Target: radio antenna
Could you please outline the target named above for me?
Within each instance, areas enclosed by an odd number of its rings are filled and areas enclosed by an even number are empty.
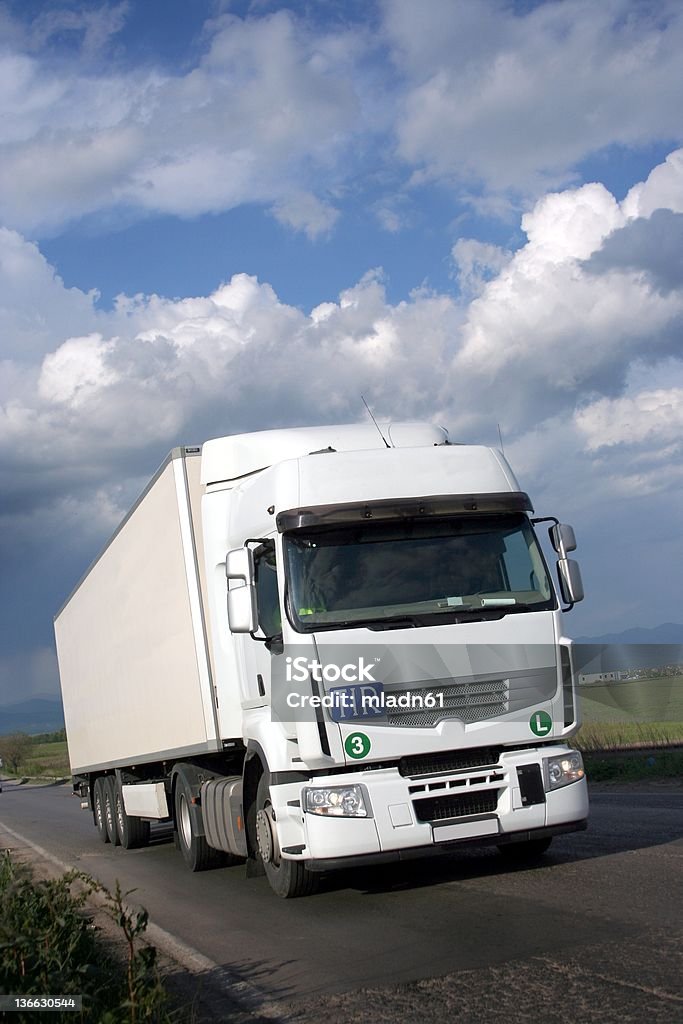
[[[498,429],[498,433],[500,446],[501,451],[503,455],[505,454],[504,449],[504,447],[500,423],[497,424]]]
[[[386,447],[388,448],[392,447],[387,440],[381,430],[378,424],[376,419],[363,395],[361,394],[361,399],[365,407]]]

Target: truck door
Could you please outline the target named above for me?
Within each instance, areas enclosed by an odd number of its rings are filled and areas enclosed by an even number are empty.
[[[282,628],[277,573],[275,541],[268,539],[254,549],[254,564],[258,611],[258,629],[255,637],[243,634],[240,639],[243,657],[244,672],[243,689],[244,695],[243,706],[248,707],[264,706],[270,704],[271,670],[271,659],[277,656],[278,645],[266,644],[266,639],[281,636]]]

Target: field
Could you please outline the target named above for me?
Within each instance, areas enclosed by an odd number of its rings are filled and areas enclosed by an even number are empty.
[[[617,747],[665,746],[683,742],[683,675],[586,686],[580,687],[583,725],[574,742],[582,750],[611,749]]]
[[[28,755],[25,767],[25,774],[33,776],[68,777],[70,773],[67,746],[66,741],[50,742],[34,743]]]

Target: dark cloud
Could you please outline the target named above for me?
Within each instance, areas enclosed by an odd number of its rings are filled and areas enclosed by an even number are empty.
[[[654,288],[664,295],[683,286],[683,214],[664,209],[656,209],[649,218],[639,218],[610,234],[600,250],[583,263],[584,270],[592,274],[601,275],[612,270],[641,272],[645,274]]]

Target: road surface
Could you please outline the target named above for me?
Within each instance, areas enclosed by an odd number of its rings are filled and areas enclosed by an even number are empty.
[[[216,963],[254,985],[304,1021],[378,1021],[545,1022],[668,1022],[683,1018],[681,894],[683,890],[683,790],[654,784],[640,792],[615,787],[592,791],[590,831],[557,838],[540,867],[510,868],[493,849],[464,853],[452,858],[331,875],[319,896],[283,902],[272,894],[265,879],[245,880],[243,866],[192,875],[185,867],[168,830],[156,825],[150,847],[132,852],[103,845],[69,786],[47,787],[19,786],[5,781],[0,799],[0,846],[14,846],[13,832],[29,839],[62,861],[86,871],[111,888],[117,879],[149,910],[152,921]]]

